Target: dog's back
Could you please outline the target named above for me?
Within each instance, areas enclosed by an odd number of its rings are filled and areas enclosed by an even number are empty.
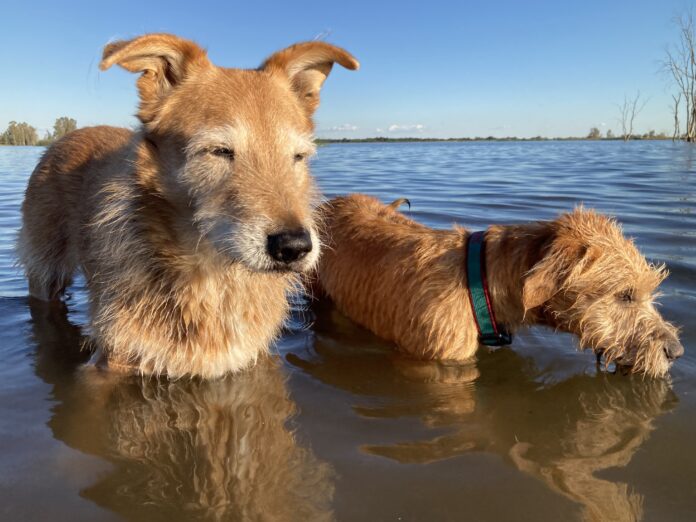
[[[71,276],[80,265],[79,250],[84,247],[83,230],[93,202],[90,196],[96,192],[95,188],[119,166],[128,152],[128,145],[132,133],[126,129],[103,126],[75,130],[53,145],[46,151],[30,178],[24,202],[22,206],[23,222],[19,237],[18,253],[29,280],[30,294],[44,300],[55,298],[70,282]]]
[[[462,351],[476,335],[475,331],[460,327],[461,319],[469,314],[464,271],[464,252],[465,232],[461,230],[434,230],[409,219],[393,208],[383,204],[373,197],[356,194],[331,200],[321,208],[326,248],[319,263],[319,278],[322,291],[332,298],[339,309],[358,323],[384,338],[396,342],[404,351],[421,358],[467,359],[471,354]]]

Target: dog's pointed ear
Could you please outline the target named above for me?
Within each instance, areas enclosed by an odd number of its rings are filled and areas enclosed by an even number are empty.
[[[541,306],[547,302],[563,289],[566,282],[571,274],[576,270],[583,270],[588,265],[584,261],[588,260],[588,247],[572,238],[565,237],[562,231],[555,231],[552,236],[550,245],[542,257],[525,276],[523,287],[522,303],[525,311]]]
[[[303,105],[310,118],[319,105],[321,88],[335,62],[350,70],[359,69],[359,63],[350,53],[339,47],[323,42],[316,41],[299,43],[273,54],[261,65],[260,69],[274,73],[285,75],[290,81],[293,89]]]
[[[213,66],[206,56],[206,51],[193,42],[168,34],[148,34],[126,41],[116,41],[105,46],[99,68],[103,71],[116,64],[131,72],[142,72],[137,84],[141,100],[140,119],[146,124],[153,115],[153,106],[164,98],[170,90],[199,70]]]

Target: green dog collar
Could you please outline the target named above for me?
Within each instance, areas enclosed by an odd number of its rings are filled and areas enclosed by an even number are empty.
[[[512,336],[500,325],[496,321],[488,288],[486,276],[485,249],[485,231],[471,233],[467,241],[466,250],[467,254],[466,271],[468,286],[468,293],[477,329],[479,335],[478,339],[480,343],[489,346],[500,346],[512,344]]]

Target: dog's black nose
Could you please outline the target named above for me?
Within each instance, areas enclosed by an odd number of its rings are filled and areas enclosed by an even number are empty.
[[[669,341],[664,348],[666,356],[670,360],[674,360],[680,357],[684,354],[684,348],[679,341]]]
[[[270,256],[276,260],[285,263],[289,263],[301,259],[312,250],[312,242],[310,234],[306,229],[302,229],[291,231],[283,231],[279,233],[268,235],[267,242],[267,249]]]

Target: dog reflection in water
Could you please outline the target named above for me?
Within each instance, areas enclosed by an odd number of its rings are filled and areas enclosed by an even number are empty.
[[[353,325],[328,304],[317,308],[315,348],[320,360],[308,361],[292,356],[291,362],[321,381],[365,399],[352,408],[358,415],[384,422],[397,421],[401,433],[404,420],[416,418],[418,423],[438,430],[432,439],[361,446],[364,452],[407,464],[430,463],[474,452],[495,453],[519,470],[540,480],[554,491],[581,505],[584,520],[632,521],[642,519],[642,496],[626,484],[598,477],[601,470],[628,465],[638,449],[650,436],[657,418],[674,407],[677,401],[668,380],[602,373],[575,375],[555,383],[545,384],[539,381],[540,373],[532,361],[507,348],[482,354],[477,365],[445,365],[441,363],[413,361],[396,355],[385,345],[381,356],[373,347],[366,356],[364,347],[378,342],[371,334]]]
[[[113,469],[80,494],[97,504],[128,518],[242,520],[329,520],[333,518],[330,508],[333,495],[333,472],[329,465],[321,462],[308,450],[297,444],[287,424],[297,410],[289,396],[283,371],[277,362],[269,358],[250,371],[214,381],[188,380],[171,381],[124,376],[91,368],[75,370],[89,354],[80,350],[82,335],[79,328],[68,322],[63,304],[32,301],[33,332],[37,346],[36,374],[51,385],[57,402],[50,424],[54,436],[76,450],[103,458],[113,464]]]

